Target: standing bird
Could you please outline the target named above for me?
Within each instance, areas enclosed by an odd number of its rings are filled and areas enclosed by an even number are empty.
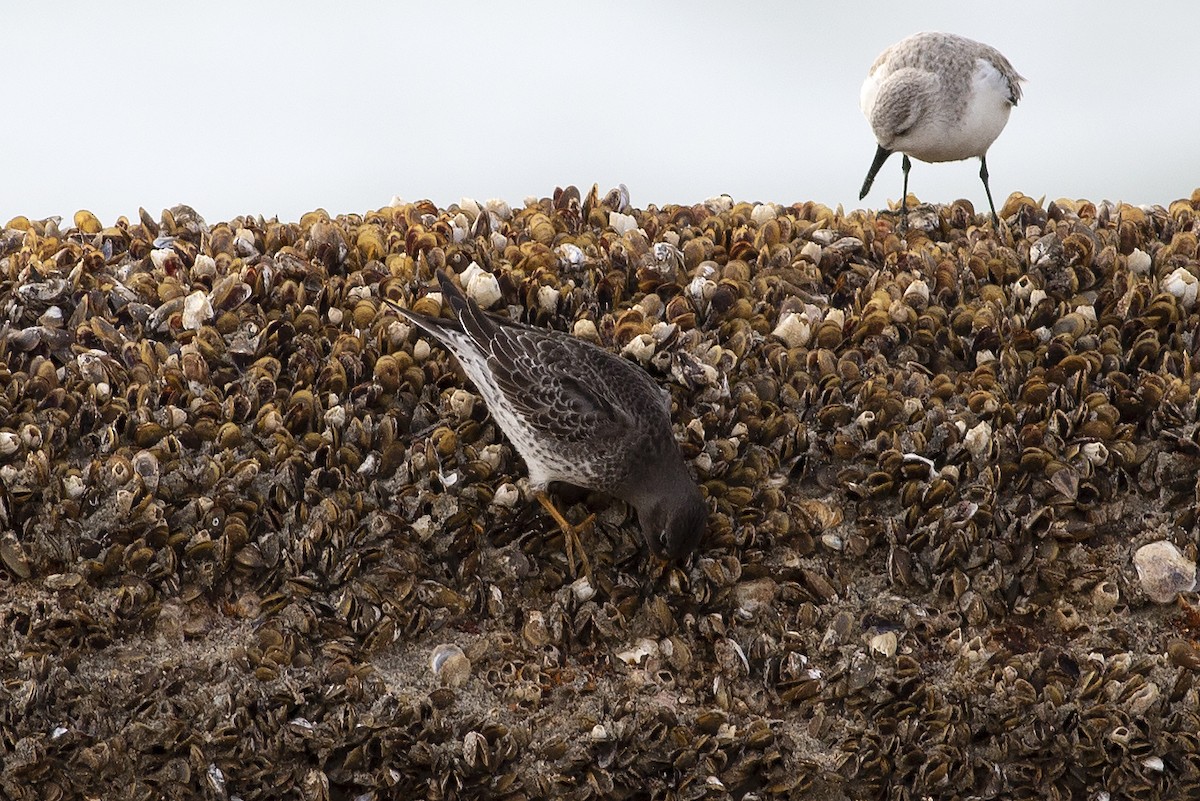
[[[984,184],[994,224],[999,224],[989,186],[985,152],[1007,124],[1011,108],[1021,99],[1020,82],[1024,80],[998,50],[959,35],[936,32],[917,33],[886,49],[874,62],[860,91],[860,106],[871,125],[879,145],[859,195],[865,198],[879,169],[894,151],[903,153],[904,193],[902,203],[902,226],[906,218],[908,174],[911,168],[910,156],[926,162],[956,161],[978,156],[981,162],[980,177]]]
[[[537,498],[564,532],[570,569],[575,570],[574,548],[578,547],[585,575],[591,567],[578,539],[578,530],[561,515],[545,492],[555,481],[604,492],[624,500],[636,509],[643,535],[653,555],[663,559],[684,558],[696,548],[706,526],[707,507],[696,483],[687,470],[671,429],[669,397],[640,367],[594,345],[561,332],[531,327],[484,313],[476,303],[466,297],[445,272],[437,272],[444,300],[457,319],[433,318],[387,303],[450,350],[483,397],[493,418],[525,461]]]

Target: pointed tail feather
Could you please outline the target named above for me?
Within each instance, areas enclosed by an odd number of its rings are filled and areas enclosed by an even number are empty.
[[[446,271],[439,269],[436,274],[444,299],[448,304],[456,317],[460,317],[473,305],[460,289],[454,284],[450,276]]]
[[[398,314],[425,331],[439,341],[446,342],[455,334],[462,335],[462,329],[456,320],[436,318],[406,308],[387,298],[383,298],[383,302]]]
[[[472,300],[463,293],[453,282],[449,274],[439,269],[437,276],[445,299],[460,322],[464,331],[478,343],[489,343],[494,337],[498,327],[497,322],[487,314]]]

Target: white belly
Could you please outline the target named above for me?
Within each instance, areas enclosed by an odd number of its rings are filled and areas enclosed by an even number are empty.
[[[876,125],[875,104],[882,96],[885,103],[899,94],[888,92],[888,80],[897,76],[886,76],[881,80],[872,74],[864,84],[860,96],[864,112],[872,122],[878,142],[887,148],[926,162],[954,161],[984,155],[1006,125],[1011,109],[1010,88],[1004,76],[987,60],[980,58],[977,62],[966,98],[948,96],[939,90],[941,82],[931,80],[927,90],[912,99],[913,104],[919,104],[920,112],[910,128],[899,132],[891,131]]]

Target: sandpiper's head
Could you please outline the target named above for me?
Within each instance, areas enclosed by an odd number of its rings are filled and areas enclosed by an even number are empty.
[[[654,503],[645,508],[639,509],[639,518],[645,540],[654,555],[667,560],[684,559],[696,549],[705,531],[708,513],[708,508],[703,496],[692,479],[686,475],[659,495]]]

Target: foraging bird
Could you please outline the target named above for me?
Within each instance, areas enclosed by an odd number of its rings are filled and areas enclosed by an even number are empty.
[[[997,49],[958,35],[934,32],[917,33],[886,49],[873,64],[860,92],[860,106],[871,125],[879,145],[859,195],[865,198],[879,169],[894,151],[903,153],[904,190],[901,221],[905,221],[910,156],[926,162],[955,161],[977,156],[981,162],[980,176],[985,188],[994,224],[999,224],[989,187],[986,152],[1008,121],[1010,110],[1022,97],[1020,82],[1024,80]]]
[[[685,466],[671,427],[668,395],[639,366],[587,342],[561,332],[518,324],[483,312],[473,300],[468,299],[445,272],[437,272],[444,301],[457,319],[433,318],[387,303],[450,350],[481,394],[497,424],[524,459],[539,501],[564,532],[570,569],[575,570],[574,547],[579,545],[577,528],[565,520],[546,494],[549,483],[558,481],[620,497],[635,508],[645,541],[655,556],[666,559],[684,558],[696,548],[706,525],[707,506],[696,483]],[[588,560],[580,545],[584,573],[591,572]]]

